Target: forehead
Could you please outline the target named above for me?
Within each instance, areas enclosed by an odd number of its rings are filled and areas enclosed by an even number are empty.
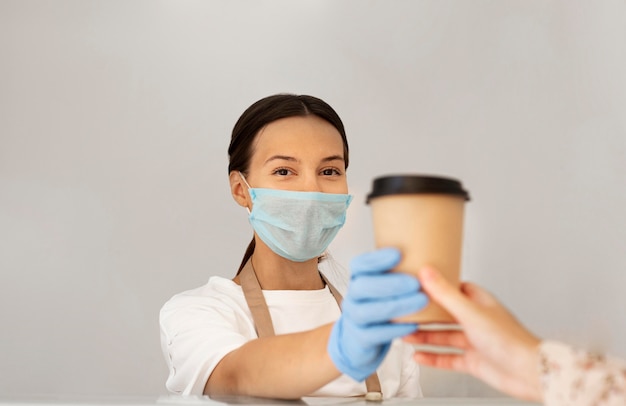
[[[253,151],[253,160],[275,154],[282,154],[296,157],[316,155],[338,155],[343,156],[343,142],[340,134],[336,128],[324,119],[312,115],[283,118],[270,123],[260,130],[255,140]]]

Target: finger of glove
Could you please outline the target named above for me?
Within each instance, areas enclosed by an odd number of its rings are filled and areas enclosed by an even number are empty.
[[[420,283],[416,278],[406,274],[396,273],[385,273],[372,275],[366,274],[355,277],[350,282],[348,289],[348,296],[357,301],[364,300],[375,300],[388,299],[413,293],[419,291],[420,287]]]
[[[389,270],[395,267],[400,262],[401,256],[400,251],[395,248],[383,248],[377,250],[358,255],[359,256],[354,257],[350,263],[350,269],[353,276],[362,274],[381,273]]]
[[[348,340],[342,344],[346,352],[353,352],[360,355],[367,353],[367,348],[370,348],[390,343],[394,339],[408,335],[416,331],[418,326],[414,323],[387,323],[375,325],[362,326],[356,325],[347,321],[344,325],[344,340]]]
[[[352,322],[358,325],[367,325],[387,322],[395,318],[416,312],[426,306],[428,299],[426,295],[421,292],[413,291],[412,293],[382,300],[355,301],[350,297],[346,297],[342,305],[343,315]]]

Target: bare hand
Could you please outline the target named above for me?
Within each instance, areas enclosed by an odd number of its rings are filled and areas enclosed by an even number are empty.
[[[415,361],[424,365],[468,373],[482,380],[493,387],[512,396],[533,401],[541,401],[541,390],[539,378],[538,351],[540,340],[522,326],[510,312],[492,295],[477,285],[470,283],[463,283],[459,290],[446,281],[435,269],[426,267],[419,272],[419,278],[424,289],[430,298],[448,310],[462,327],[462,331],[419,331],[403,338],[408,343],[454,347],[462,350],[463,354],[441,354],[417,350],[414,356]]]

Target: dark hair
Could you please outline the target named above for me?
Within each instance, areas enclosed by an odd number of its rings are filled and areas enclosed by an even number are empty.
[[[246,109],[240,117],[233,128],[230,145],[228,149],[229,161],[228,172],[239,171],[247,175],[252,154],[253,141],[260,130],[270,123],[283,118],[314,115],[327,121],[337,129],[342,139],[345,164],[347,169],[349,161],[349,149],[344,127],[340,117],[333,108],[321,99],[307,95],[283,94],[276,94],[259,100]],[[251,256],[255,248],[255,242],[253,237],[245,253],[237,273],[238,274]]]

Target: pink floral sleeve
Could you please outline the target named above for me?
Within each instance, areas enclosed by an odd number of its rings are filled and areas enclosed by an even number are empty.
[[[552,341],[543,341],[539,350],[544,402],[546,406],[608,406],[626,406],[626,364],[620,360],[575,349],[563,344]]]

